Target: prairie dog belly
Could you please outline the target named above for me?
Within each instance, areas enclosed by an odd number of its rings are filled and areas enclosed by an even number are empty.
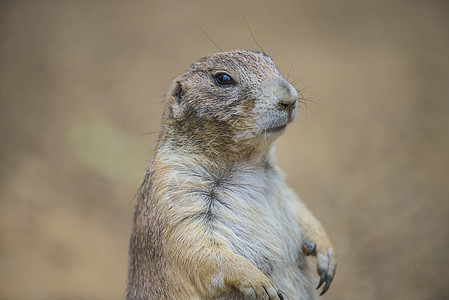
[[[240,166],[219,180],[212,180],[213,184],[209,185],[208,197],[206,201],[210,212],[210,230],[214,237],[220,242],[225,244],[234,252],[244,257],[254,264],[273,281],[287,299],[300,299],[298,295],[308,296],[304,299],[310,299],[312,292],[306,290],[310,276],[306,260],[301,249],[302,234],[292,202],[296,200],[288,193],[288,189],[280,175],[276,173],[274,169],[269,169]]]

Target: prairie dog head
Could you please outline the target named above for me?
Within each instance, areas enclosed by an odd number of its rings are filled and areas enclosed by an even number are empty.
[[[166,121],[173,125],[192,138],[207,141],[220,139],[227,143],[252,146],[265,141],[272,141],[282,133],[286,127],[296,116],[298,96],[296,89],[280,74],[270,56],[263,53],[244,50],[235,50],[215,54],[202,58],[192,64],[189,70],[175,79],[171,85],[166,98]]]

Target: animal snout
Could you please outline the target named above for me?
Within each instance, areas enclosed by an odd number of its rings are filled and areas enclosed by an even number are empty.
[[[295,109],[296,107],[296,100],[286,99],[281,99],[279,103],[279,108],[282,110],[288,110],[290,111]]]
[[[296,108],[296,104],[298,99],[298,94],[295,88],[289,83],[285,80],[284,80],[280,83],[279,92],[279,100],[278,105],[279,109],[284,110],[286,110],[290,112],[294,110]]]

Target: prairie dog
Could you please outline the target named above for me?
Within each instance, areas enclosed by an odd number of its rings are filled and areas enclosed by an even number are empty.
[[[189,70],[174,80],[166,96],[161,130],[155,152],[142,184],[134,217],[134,223],[130,246],[130,264],[126,299],[301,299],[316,299],[315,284],[313,274],[306,259],[307,255],[317,255],[317,269],[320,276],[319,286],[324,285],[322,293],[328,289],[336,270],[336,255],[324,229],[307,208],[287,185],[274,161],[273,143],[293,120],[297,111],[298,95],[296,90],[280,73],[269,56],[263,53],[245,50],[235,50],[215,54],[202,58],[192,64]]]

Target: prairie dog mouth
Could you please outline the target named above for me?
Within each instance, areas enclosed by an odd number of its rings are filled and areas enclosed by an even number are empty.
[[[280,126],[272,127],[265,129],[265,132],[268,133],[277,133],[282,131],[286,128],[287,124],[284,124]]]

